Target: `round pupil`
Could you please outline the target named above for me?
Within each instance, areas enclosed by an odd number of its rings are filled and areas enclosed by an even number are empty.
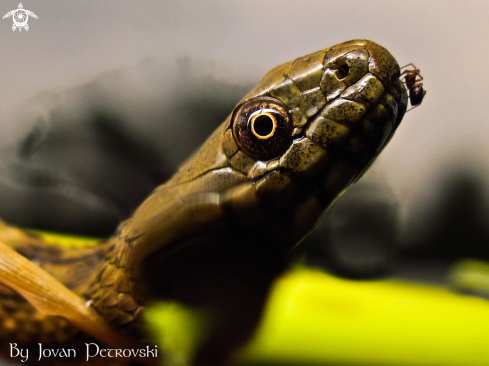
[[[254,129],[257,134],[261,136],[268,136],[273,130],[274,125],[272,120],[269,116],[263,115],[257,117],[254,122]]]

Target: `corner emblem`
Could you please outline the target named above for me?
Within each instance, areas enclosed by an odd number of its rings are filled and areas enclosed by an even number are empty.
[[[18,8],[9,12],[3,16],[3,19],[7,18],[11,16],[12,16],[13,20],[12,30],[14,31],[18,28],[20,33],[23,27],[27,32],[29,29],[28,22],[29,16],[30,16],[37,19],[37,15],[30,11],[25,9],[23,9],[23,5],[19,2]]]

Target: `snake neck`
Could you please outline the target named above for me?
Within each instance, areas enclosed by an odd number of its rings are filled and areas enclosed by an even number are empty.
[[[130,264],[134,258],[134,251],[130,241],[123,233],[127,222],[122,222],[115,235],[107,241],[107,247],[105,255],[105,260],[100,266],[91,280],[90,289],[90,301],[97,311],[109,322],[118,328],[122,328],[135,337],[141,338],[141,334],[140,316],[147,298],[147,292],[142,280],[131,267]]]
[[[135,337],[140,338],[141,330],[138,320],[146,299],[146,292],[143,282],[129,266],[130,260],[134,260],[135,256],[130,241],[124,233],[127,222],[121,223],[115,235],[108,240],[89,247],[77,247],[70,243],[59,243],[56,238],[48,240],[40,233],[21,229],[7,224],[0,220],[0,241],[35,263],[72,291],[88,300],[106,320],[118,328],[122,328]]]

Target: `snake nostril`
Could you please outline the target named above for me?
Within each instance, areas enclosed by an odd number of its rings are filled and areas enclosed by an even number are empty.
[[[348,65],[347,64],[343,64],[336,70],[335,74],[338,80],[342,80],[348,76],[350,69]]]

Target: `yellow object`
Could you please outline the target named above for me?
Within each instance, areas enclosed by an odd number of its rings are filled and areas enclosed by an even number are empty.
[[[201,344],[205,337],[205,331],[208,327],[209,322],[209,318],[205,311],[188,308],[175,302],[162,302],[157,305],[150,307],[145,313],[145,318],[149,329],[156,337],[159,340],[160,350],[164,356],[165,364],[169,366],[189,366],[194,353]]]
[[[40,236],[43,241],[47,244],[64,247],[87,247],[94,246],[100,243],[106,239],[100,238],[88,237],[66,234],[28,229],[28,231],[32,232]]]
[[[298,268],[287,273],[276,282],[269,299],[261,325],[251,342],[236,356],[234,366],[271,365],[298,365],[413,366],[476,366],[489,365],[489,302],[483,299],[456,294],[439,287],[392,280],[358,281],[337,278],[317,270]],[[163,348],[171,366],[187,365],[199,343],[205,327],[203,314],[173,303],[156,307],[148,314],[154,331],[163,342]]]
[[[489,302],[483,299],[455,294],[438,287],[391,280],[373,281],[356,281],[336,278],[316,270],[298,269],[292,271],[277,281],[270,298],[262,324],[253,340],[237,359],[236,365],[268,364],[281,365],[324,365],[429,366],[468,366],[489,365]]]

